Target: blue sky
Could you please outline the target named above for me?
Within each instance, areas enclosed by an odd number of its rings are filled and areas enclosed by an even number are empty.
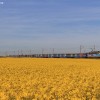
[[[5,2],[2,4],[0,4],[0,49],[3,50],[8,50],[27,49],[40,48],[56,48],[75,48],[78,52],[79,50],[79,46],[83,44],[86,49],[92,48],[95,43],[97,49],[100,49],[100,0],[0,0],[0,2]]]

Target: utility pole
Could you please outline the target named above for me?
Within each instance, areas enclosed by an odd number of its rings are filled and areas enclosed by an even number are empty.
[[[43,57],[44,51],[43,47],[42,50],[41,54],[42,52],[41,57]]]
[[[80,44],[80,55],[82,51],[82,46]]]
[[[84,48],[81,44],[80,46],[80,57],[82,57],[82,49]]]
[[[42,55],[44,53],[44,49],[42,49]]]
[[[54,53],[54,47],[53,49],[53,55]]]
[[[18,58],[19,56],[19,49],[18,51]]]
[[[15,51],[13,51],[13,57],[15,57]]]
[[[95,50],[95,44],[94,46],[94,52]]]
[[[54,57],[54,47],[53,50],[52,57]]]
[[[84,49],[84,46],[80,45],[80,53],[82,53],[82,49]]]
[[[30,49],[30,57],[32,57],[32,54]]]

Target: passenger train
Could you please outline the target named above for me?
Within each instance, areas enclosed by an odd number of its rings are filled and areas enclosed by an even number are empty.
[[[26,57],[39,58],[100,58],[100,51],[90,51],[92,52],[84,53],[60,53],[56,54],[58,53],[52,54],[38,54],[26,55],[28,54],[24,55],[9,55],[9,57]]]

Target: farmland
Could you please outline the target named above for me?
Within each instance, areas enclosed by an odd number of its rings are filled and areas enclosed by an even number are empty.
[[[0,58],[0,100],[100,100],[100,60],[94,59],[72,59],[54,58]]]

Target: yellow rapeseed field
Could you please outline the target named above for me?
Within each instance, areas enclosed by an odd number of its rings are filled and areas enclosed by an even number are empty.
[[[100,100],[100,60],[94,59],[73,59],[49,58],[4,58],[0,58],[0,100]]]

